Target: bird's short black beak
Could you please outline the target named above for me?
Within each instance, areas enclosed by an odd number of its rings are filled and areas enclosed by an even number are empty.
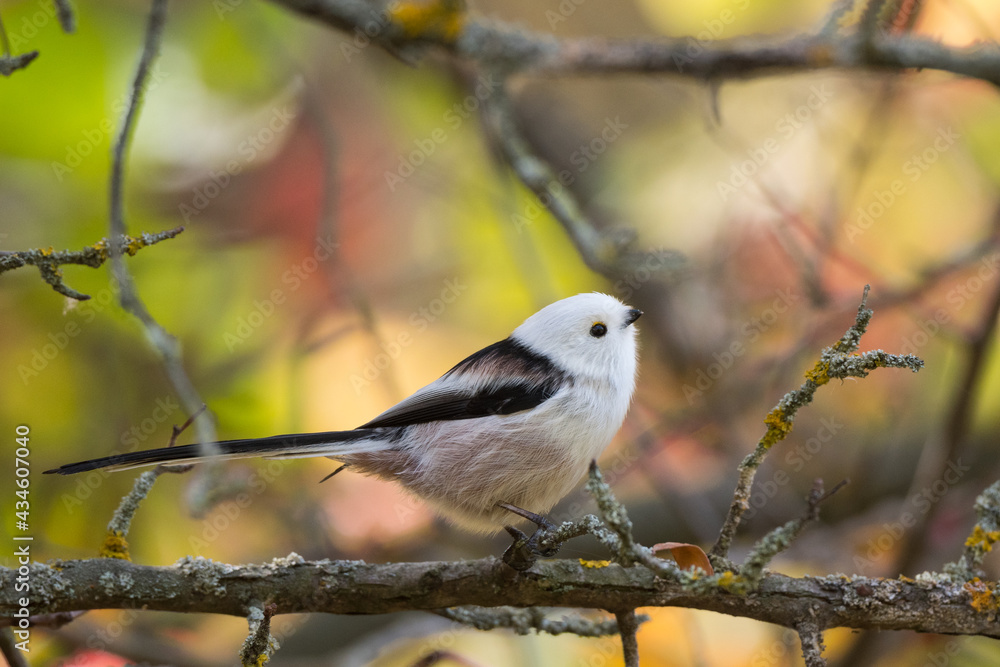
[[[633,308],[629,310],[625,319],[625,325],[627,326],[633,324],[644,312],[638,309]]]

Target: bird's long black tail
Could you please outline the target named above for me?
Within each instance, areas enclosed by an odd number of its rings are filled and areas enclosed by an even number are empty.
[[[218,453],[212,456],[205,456],[203,445],[193,444],[120,454],[64,465],[43,473],[67,475],[99,469],[115,471],[158,464],[181,464],[197,462],[210,458],[218,460],[255,457],[276,458],[295,458],[329,456],[376,451],[385,447],[382,440],[377,436],[375,429],[362,428],[353,430],[300,434],[281,435],[264,438],[223,441],[213,444]]]

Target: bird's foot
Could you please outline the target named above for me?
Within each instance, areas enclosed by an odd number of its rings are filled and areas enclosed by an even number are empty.
[[[502,557],[503,562],[517,571],[523,571],[528,569],[536,562],[539,557],[552,557],[559,551],[559,545],[541,547],[541,539],[556,529],[556,525],[543,516],[523,509],[507,503],[498,503],[498,506],[536,524],[537,528],[530,537],[520,530],[510,525],[505,526],[505,530],[511,535],[514,540],[512,544],[504,553]]]

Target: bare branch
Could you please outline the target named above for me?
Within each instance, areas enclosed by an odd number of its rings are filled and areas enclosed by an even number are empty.
[[[462,60],[512,73],[577,75],[581,74],[660,73],[711,81],[728,78],[741,79],[785,73],[832,69],[898,70],[915,69],[938,69],[1000,85],[1000,51],[995,44],[978,44],[965,48],[949,47],[931,39],[909,35],[864,34],[858,29],[843,35],[841,31],[826,31],[783,38],[740,38],[725,40],[700,40],[690,36],[646,40],[636,39],[612,40],[593,38],[560,39],[498,21],[466,17],[451,30],[442,30],[440,22],[429,26],[407,23],[402,15],[380,12],[362,0],[271,0],[290,9],[348,33],[359,34],[395,54],[402,47],[431,45],[446,50]]]
[[[24,69],[39,56],[39,51],[30,51],[16,56],[4,55],[0,55],[0,75],[5,76],[9,76],[14,72],[20,69]]]
[[[0,654],[5,657],[10,667],[29,667],[26,657],[26,653],[19,650],[16,646],[16,639],[11,628],[9,627],[0,627]]]
[[[165,369],[188,415],[197,415],[204,403],[183,367],[179,343],[151,315],[139,296],[134,281],[123,260],[125,246],[122,242],[126,230],[123,198],[125,165],[129,145],[153,62],[159,50],[166,19],[167,0],[153,0],[147,25],[143,48],[130,89],[127,107],[112,150],[112,166],[110,182],[110,214],[112,274],[119,287],[119,297],[122,307],[141,322],[152,345],[161,355]],[[204,454],[208,456],[216,453],[215,440],[215,428],[208,414],[194,420],[198,442],[204,443]],[[208,494],[196,494],[204,498]]]
[[[639,667],[640,663],[637,639],[637,633],[639,626],[634,609],[616,612],[616,619],[619,627],[622,640],[624,661],[626,667]]]
[[[62,29],[65,33],[73,33],[76,29],[76,18],[69,0],[53,0],[59,22]]]
[[[801,533],[805,527],[819,518],[819,504],[831,496],[846,485],[846,481],[839,483],[828,493],[824,493],[823,479],[816,479],[808,500],[807,509],[803,516],[771,531],[753,547],[740,569],[741,580],[752,590],[756,587],[763,576],[767,564],[778,554],[785,550]]]
[[[594,271],[607,276],[614,276],[620,271],[615,262],[622,249],[610,238],[601,233],[585,215],[570,191],[559,180],[553,169],[540,158],[533,154],[516,126],[512,107],[505,88],[505,83],[502,79],[483,106],[484,118],[490,130],[489,136],[494,139],[512,170],[528,189],[532,191],[563,227],[586,265]],[[500,77],[499,72],[490,75]]]

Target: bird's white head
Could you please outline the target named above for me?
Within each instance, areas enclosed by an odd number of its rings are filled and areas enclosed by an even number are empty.
[[[635,321],[643,313],[611,296],[599,293],[588,293],[574,296],[552,303],[531,316],[513,332],[512,337],[533,351],[543,355],[574,377],[605,381],[622,388],[628,387],[629,396],[635,379],[637,351]]]

